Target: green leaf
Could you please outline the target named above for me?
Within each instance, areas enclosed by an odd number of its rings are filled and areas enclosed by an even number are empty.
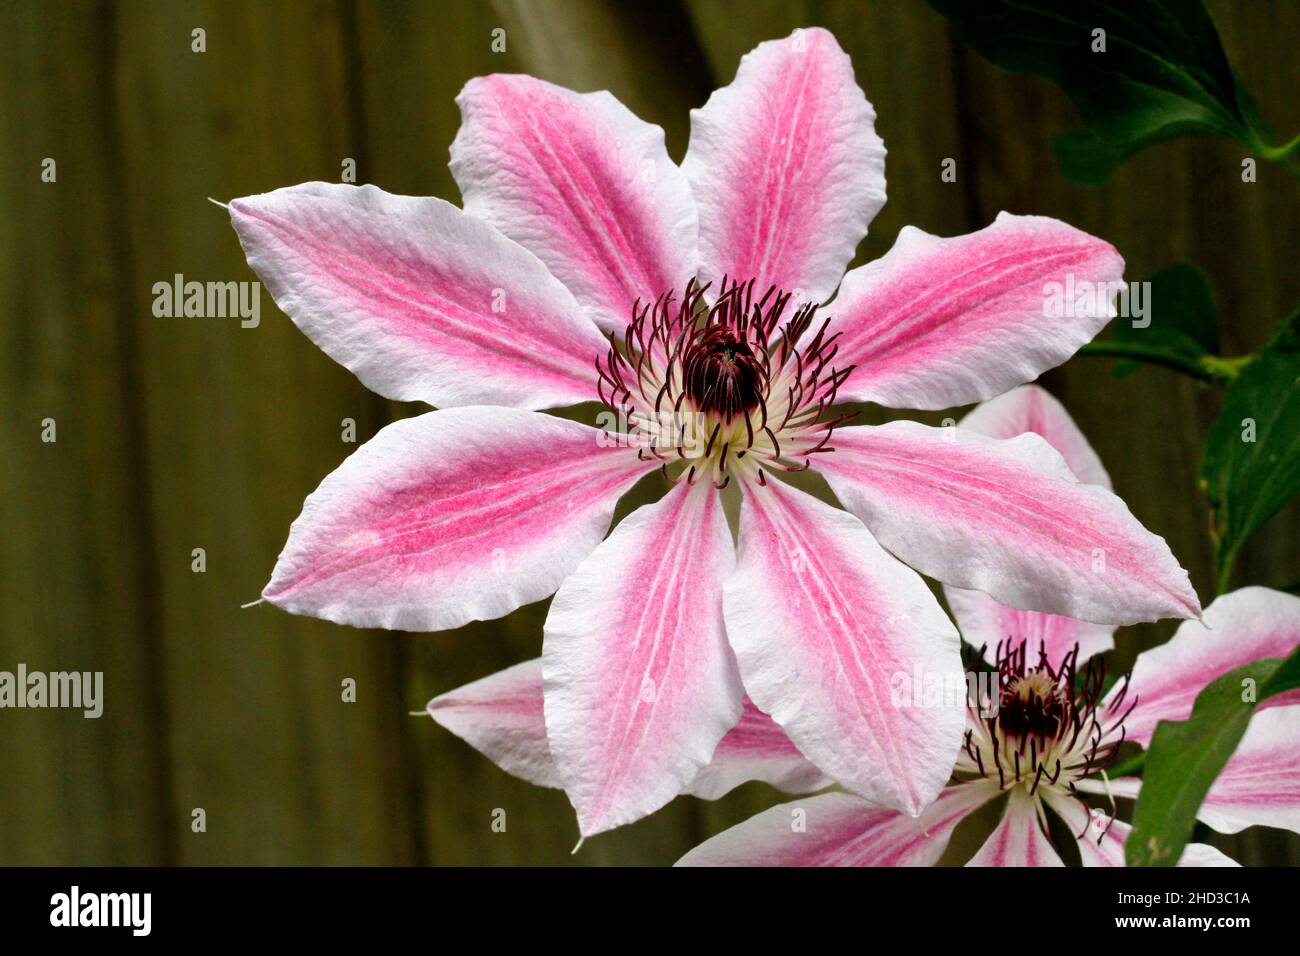
[[[1115,342],[1130,344],[1142,350],[1146,361],[1152,361],[1152,356],[1165,355],[1171,363],[1204,368],[1206,356],[1214,356],[1220,348],[1216,308],[1208,279],[1202,270],[1189,264],[1179,263],[1167,267],[1152,275],[1141,295],[1141,308],[1146,314],[1138,318],[1135,308],[1130,308],[1131,316],[1118,318],[1113,326]],[[1126,377],[1140,366],[1136,360],[1124,360],[1117,365],[1116,377]]]
[[[1213,509],[1220,593],[1229,586],[1238,553],[1247,538],[1300,492],[1300,310],[1281,323],[1269,344],[1227,385],[1220,415],[1208,431],[1200,477]]]
[[[1175,866],[1189,841],[1201,803],[1240,742],[1258,702],[1300,686],[1300,648],[1285,660],[1263,659],[1232,671],[1211,682],[1198,694],[1190,717],[1183,721],[1159,721],[1146,754],[1143,782],[1134,813],[1133,828],[1126,844],[1126,861],[1129,866]],[[1246,695],[1244,682],[1254,680],[1255,695]]]
[[[983,56],[1008,70],[1047,77],[1061,87],[1075,105],[1086,128],[1058,137],[1054,145],[1064,174],[1081,182],[1101,182],[1121,160],[1152,143],[1177,136],[1215,134],[1230,137],[1256,150],[1265,149],[1262,138],[1268,136],[1254,105],[1232,72],[1213,21],[1201,0],[1078,0],[1066,4],[1057,0],[930,0],[931,6],[947,18],[960,38]],[[1100,39],[1095,30],[1104,30],[1104,51],[1093,51]]]

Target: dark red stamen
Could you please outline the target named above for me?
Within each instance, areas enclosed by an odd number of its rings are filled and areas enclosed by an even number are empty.
[[[690,281],[679,300],[671,291],[650,302],[637,302],[625,332],[609,338],[609,349],[598,361],[598,395],[603,403],[622,414],[624,421],[654,437],[654,456],[664,459],[674,453],[678,459],[712,458],[722,447],[719,429],[743,419],[743,437],[733,434],[730,452],[737,462],[760,441],[763,466],[791,470],[809,467],[809,456],[830,450],[829,433],[851,415],[821,421],[853,367],[834,368],[839,336],[827,333],[828,321],[823,321],[810,336],[819,307],[806,303],[783,321],[791,296],[773,286],[757,297],[754,283],[723,280],[711,304],[705,299],[710,286]],[[688,421],[698,421],[697,415],[712,419],[689,431],[693,441],[687,444]],[[726,460],[719,462],[717,483],[726,483]],[[787,442],[796,461],[782,460]]]
[[[1013,756],[1017,781],[1020,777],[1019,754],[1027,749],[1030,765],[1025,774],[1034,776],[1034,790],[1045,778],[1053,786],[1067,770],[1075,779],[1109,766],[1125,739],[1124,722],[1137,700],[1127,700],[1129,676],[1123,677],[1109,704],[1103,704],[1104,664],[1094,657],[1080,670],[1077,644],[1059,665],[1053,666],[1042,647],[1036,664],[1030,667],[1025,642],[1013,647],[1009,642],[996,648],[996,672],[998,676],[998,708],[996,716],[981,718],[993,743],[992,754],[1002,783],[1001,751],[1004,743],[1016,748]],[[975,673],[983,656],[983,649],[969,661],[968,669]],[[1075,759],[1063,767],[1057,754],[1068,754]],[[987,774],[977,751],[978,772],[983,776]],[[1083,750],[1075,749],[1082,739]],[[968,754],[974,742],[968,741]]]

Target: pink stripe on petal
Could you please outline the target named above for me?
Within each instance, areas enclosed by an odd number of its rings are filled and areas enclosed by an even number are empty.
[[[1025,433],[1037,433],[1062,455],[1071,471],[1080,482],[1099,485],[1111,490],[1111,481],[1099,457],[1061,403],[1043,388],[1033,384],[1021,386],[980,404],[961,420],[960,427],[997,439],[1009,439]]]
[[[749,695],[783,728],[801,752],[836,781],[879,804],[917,815],[944,787],[957,755],[964,725],[964,682],[957,634],[921,578],[885,552],[856,518],[779,482],[747,487],[741,514],[739,563],[723,590],[727,630]]]
[[[939,409],[987,399],[1033,379],[1068,359],[1114,317],[1113,291],[1099,285],[1121,281],[1124,262],[1111,245],[1054,219],[1001,213],[992,225],[964,237],[940,238],[906,226],[886,256],[849,272],[827,314],[833,317],[832,329],[841,333],[840,361],[859,366],[839,391],[841,400],[875,402],[892,408]],[[1056,283],[1069,306],[1054,310]]]
[[[573,574],[555,596],[545,623],[543,654],[545,716],[552,751],[584,837],[629,823],[661,807],[684,789],[709,762],[718,743],[740,717],[743,692],[722,623],[721,585],[734,563],[734,549],[718,494],[706,481],[692,487],[682,482],[656,503],[642,507],[625,519]]]
[[[1219,775],[1197,814],[1200,819],[1219,832],[1234,833],[1253,825],[1271,826],[1300,832],[1300,706],[1284,706],[1267,709],[1254,715],[1237,750]]]
[[[743,701],[744,708],[739,721],[718,744],[711,761],[691,783],[686,792],[704,799],[717,799],[741,784],[752,781],[762,781],[782,791],[793,793],[813,792],[829,786],[832,781],[800,753],[781,728],[746,697]]]
[[[427,631],[455,628],[471,620],[492,619],[551,594],[603,538],[618,498],[654,464],[640,463],[631,449],[602,447],[603,433],[583,425],[534,412],[492,407],[470,407],[436,411],[390,424],[348,458],[306,500],[262,597],[289,611],[358,626]]]
[[[760,291],[773,283],[794,294],[797,303],[826,300],[834,290],[871,221],[885,202],[884,145],[874,131],[875,113],[855,81],[851,61],[828,31],[816,28],[795,30],[787,39],[764,42],[743,58],[733,83],[714,92],[703,108],[692,111],[692,135],[683,167],[699,207],[701,253],[708,278],[756,279]]]
[[[1036,810],[1037,802],[1020,786],[1012,789],[1003,817],[994,831],[967,865],[977,867],[1064,867],[1063,863],[1041,828]]]
[[[1262,587],[1246,587],[1219,597],[1205,610],[1203,622],[1185,621],[1167,643],[1140,654],[1135,662],[1127,698],[1138,702],[1125,722],[1126,737],[1146,745],[1160,719],[1183,720],[1190,715],[1195,698],[1206,685],[1223,674],[1263,658],[1286,658],[1300,643],[1300,597]],[[1261,708],[1296,702],[1295,695],[1280,695],[1262,702]]]
[[[561,784],[549,750],[543,713],[542,668],[540,658],[521,663],[441,695],[429,702],[427,709],[435,722],[464,740],[507,772],[538,786],[559,788]]]
[[[579,94],[528,76],[496,74],[471,80],[457,99],[464,121],[451,149],[451,168],[464,197],[466,212],[487,221],[540,257],[603,329],[622,332],[637,299],[650,300],[687,282],[698,270],[698,224],[687,180],[666,153],[662,128],[641,121],[608,92]]]
[[[529,408],[570,405],[596,398],[595,358],[608,348],[597,328],[579,313],[575,300],[534,255],[441,199],[394,196],[372,186],[308,183],[230,202],[230,215],[248,259],[280,307],[323,351],[354,372],[366,386],[386,397],[445,406],[491,404]]]
[[[1100,486],[1079,484],[1059,454],[1036,434],[1000,441],[959,428],[930,428],[913,422],[897,421],[885,425],[841,428],[834,435],[835,452],[821,456],[818,464],[844,506],[861,518],[885,547],[917,570],[956,587],[979,590],[1012,607],[1064,615],[1100,624],[1128,624],[1165,617],[1195,617],[1201,608],[1185,571],[1178,564],[1163,539],[1144,529],[1120,499]]]
[[[753,866],[776,867],[855,866],[932,866],[940,859],[958,822],[997,794],[997,786],[981,781],[945,789],[919,818],[876,806],[852,794],[831,793],[777,805],[707,840],[680,859],[676,866]]]

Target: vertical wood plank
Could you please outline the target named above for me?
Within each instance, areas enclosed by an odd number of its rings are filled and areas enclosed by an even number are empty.
[[[112,76],[126,148],[122,175],[129,217],[126,233],[135,266],[130,320],[136,328],[158,578],[157,593],[174,768],[173,802],[183,827],[180,858],[187,863],[391,863],[411,860],[412,835],[399,749],[393,744],[402,722],[390,636],[363,633],[288,615],[268,606],[241,611],[239,604],[257,596],[305,494],[354,447],[341,442],[341,420],[355,418],[361,440],[374,425],[369,394],[305,340],[263,293],[261,326],[245,329],[234,319],[155,318],[150,309],[152,284],[179,273],[200,281],[253,281],[225,213],[207,203],[310,179],[337,179],[341,161],[360,145],[349,141],[341,20],[336,4],[185,3],[117,7],[118,72]],[[208,572],[192,574],[189,553],[194,546],[207,549]],[[357,681],[357,703],[343,703],[340,687],[346,677]],[[206,810],[207,833],[190,832],[191,810]],[[191,51],[191,30],[206,29],[207,52]]]
[[[172,835],[157,823],[169,816],[169,775],[165,745],[154,732],[166,722],[154,686],[157,664],[148,635],[155,618],[146,604],[152,563],[136,423],[131,420],[130,332],[122,326],[120,305],[129,292],[117,235],[122,223],[115,196],[117,143],[103,115],[102,74],[108,59],[99,8],[89,2],[59,8],[33,4],[0,5],[0,127],[5,159],[0,183],[0,228],[6,253],[0,273],[0,394],[0,444],[4,457],[0,487],[0,668],[13,673],[20,663],[39,671],[101,671],[104,679],[103,715],[95,720],[69,710],[0,710],[0,858],[6,865],[172,863]],[[42,420],[54,419],[57,442],[42,443]],[[41,182],[42,161],[54,159],[56,182]]]

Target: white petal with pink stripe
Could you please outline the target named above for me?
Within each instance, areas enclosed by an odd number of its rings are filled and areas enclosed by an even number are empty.
[[[1001,214],[992,225],[966,236],[939,238],[907,226],[901,231],[893,248],[883,257],[849,272],[829,310],[841,335],[841,359],[860,366],[842,393],[842,398],[900,408],[939,409],[985,400],[1031,380],[1068,359],[1116,314],[1112,303],[1123,273],[1124,261],[1111,245],[1052,218]],[[1057,285],[1063,301],[1059,310],[1053,307]]]
[[[618,498],[650,467],[625,448],[603,447],[597,429],[535,412],[480,406],[436,411],[390,424],[354,453],[307,498],[262,597],[292,612],[357,626],[412,630],[447,630],[472,620],[491,619],[551,594],[603,538]]]
[[[1265,710],[1254,715],[1237,749],[1216,780],[1197,813],[1197,817],[1219,832],[1235,833],[1250,826],[1261,825],[1281,828],[1300,833],[1300,706],[1284,706]]]
[[[1160,719],[1183,720],[1191,714],[1193,703],[1204,686],[1225,673],[1264,658],[1286,658],[1300,643],[1300,597],[1262,587],[1246,587],[1217,598],[1205,611],[1203,621],[1185,621],[1169,641],[1138,656],[1132,672],[1130,695],[1136,695],[1137,703],[1124,725],[1129,738],[1146,745]],[[1259,706],[1272,707],[1295,703],[1300,696],[1295,692],[1265,699]]]
[[[1045,791],[1045,800],[1075,832],[1083,867],[1125,867],[1125,845],[1132,830],[1131,826],[1121,821],[1111,819],[1099,810],[1090,811],[1080,803],[1068,797]],[[1189,843],[1177,865],[1181,867],[1235,867],[1240,865],[1209,844]]]
[[[694,201],[683,173],[667,156],[662,128],[641,121],[608,92],[579,94],[528,76],[496,74],[471,80],[457,99],[464,120],[452,148],[451,169],[464,197],[466,212],[491,224],[541,258],[603,329],[623,331],[636,299],[650,300],[684,283],[698,272],[698,227]]]
[[[692,781],[686,792],[704,799],[716,799],[738,786],[749,781],[762,781],[780,790],[791,793],[808,793],[831,786],[832,780],[802,755],[779,726],[747,697],[743,701],[744,710],[738,722],[720,741],[709,764]]]
[[[1120,499],[1100,486],[1080,484],[1055,450],[1036,434],[999,442],[960,428],[932,428],[905,420],[882,425],[843,428],[835,431],[835,451],[817,463],[845,507],[861,518],[885,547],[913,567],[949,585],[982,591],[1012,607],[1064,615],[1100,624],[1124,624],[1200,614],[1199,602],[1187,576],[1162,539],[1143,528]]]
[[[803,867],[832,866],[931,866],[939,861],[958,822],[997,794],[996,786],[979,782],[948,788],[917,818],[878,806],[851,794],[831,793],[777,805],[709,839],[682,857],[676,866],[762,866]]]
[[[700,244],[706,279],[757,279],[761,290],[772,284],[796,294],[798,301],[824,302],[833,293],[868,226],[885,201],[884,146],[874,129],[875,113],[855,81],[852,64],[829,31],[801,28],[783,40],[763,42],[743,58],[733,84],[716,90],[702,108],[692,111],[692,137],[682,168],[689,180],[700,213]]]
[[[1197,817],[1218,832],[1236,833],[1250,826],[1270,826],[1300,832],[1300,706],[1285,706],[1265,710],[1254,714],[1236,750],[1215,781],[1197,812]],[[1099,781],[1086,781],[1085,792],[1137,800],[1143,782],[1136,778],[1120,778],[1104,784]]]
[[[558,789],[563,785],[549,748],[544,717],[542,663],[540,658],[526,661],[436,697],[428,705],[429,713],[438,724],[460,737],[507,772],[536,785]],[[812,792],[829,786],[831,781],[800,754],[778,726],[745,697],[741,717],[718,744],[709,763],[683,792],[704,799],[715,800],[739,785],[759,780],[788,793]]]
[[[546,724],[552,752],[565,788],[577,811],[580,830],[585,837],[641,818],[678,795],[710,760],[719,741],[740,719],[743,691],[723,625],[720,589],[734,562],[733,544],[718,494],[709,483],[679,484],[659,501],[634,511],[567,579],[551,605],[544,628],[543,667]]]
[[[1044,653],[1053,664],[1059,665],[1078,645],[1080,662],[1112,649],[1114,626],[1092,624],[1063,616],[1034,611],[1023,611],[1000,604],[982,592],[944,586],[944,595],[964,640],[974,648],[985,648],[985,657],[990,663],[994,662],[998,644],[1016,646],[1025,643],[1032,658]]]
[[[1063,458],[1071,471],[1080,482],[1112,489],[1112,483],[1098,455],[1061,403],[1042,387],[1033,384],[1021,386],[982,403],[968,413],[958,424],[961,428],[997,439],[1010,439],[1025,433],[1037,434],[1046,440]]]
[[[523,662],[438,696],[429,702],[427,710],[435,722],[464,740],[507,772],[535,785],[559,789],[561,782],[549,749],[544,719],[541,662],[539,658]]]
[[[1060,664],[1077,644],[1080,661],[1112,649],[1114,628],[1062,616],[1006,607],[982,592],[944,586],[945,596],[965,641],[975,647],[987,647],[987,660],[993,664],[998,643],[1027,644],[1031,654],[1044,654],[1055,664]],[[1010,439],[1029,432],[1040,436],[1060,453],[1077,480],[1111,489],[1110,479],[1097,455],[1059,401],[1037,385],[1026,385],[979,405],[960,422],[960,427],[996,439]]]
[[[1012,790],[1000,822],[993,832],[967,865],[977,867],[1062,867],[1064,864],[1041,827],[1038,815],[1038,801],[1031,797],[1024,788],[1017,787]]]
[[[595,358],[606,346],[597,328],[580,313],[573,298],[533,254],[441,199],[393,196],[373,186],[309,183],[231,201],[230,215],[248,259],[280,307],[323,351],[354,372],[367,387],[391,399],[420,401],[439,406],[491,404],[530,408],[570,405],[596,398]]]

